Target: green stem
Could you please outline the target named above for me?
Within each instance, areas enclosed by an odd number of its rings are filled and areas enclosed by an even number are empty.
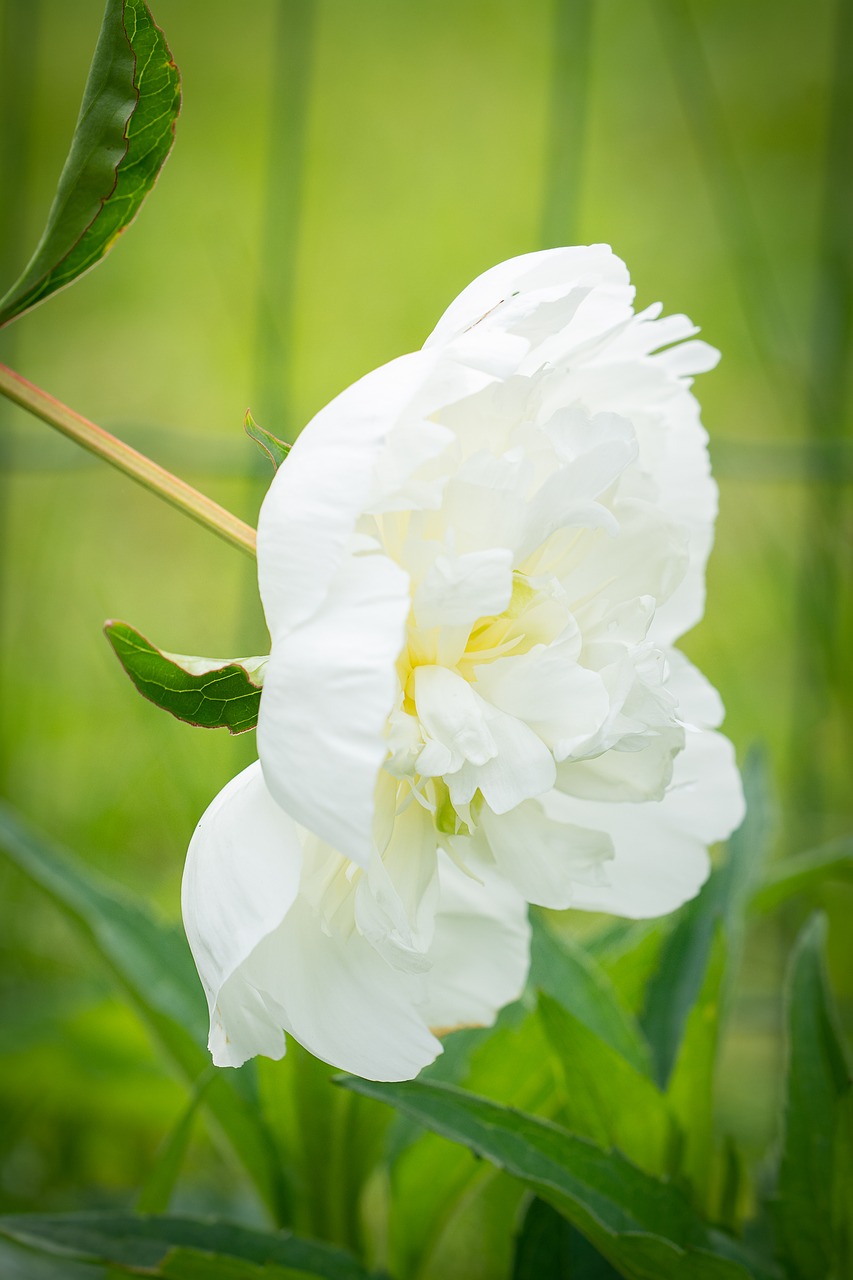
[[[849,362],[853,339],[853,252],[849,235],[853,213],[853,13],[847,0],[837,0],[832,40],[833,67],[827,128],[821,234],[818,247],[809,400],[810,440],[824,461],[807,490],[802,530],[797,615],[798,625],[791,772],[795,799],[794,850],[824,838],[828,813],[844,814],[846,795],[833,781],[832,760],[837,758],[842,767],[838,777],[850,777],[849,723],[853,707],[853,685],[849,673],[849,631],[853,607],[850,546],[853,529],[853,505],[844,484],[843,461],[851,430]]]
[[[593,16],[593,0],[553,0],[552,60],[546,177],[543,205],[541,239],[544,248],[577,243],[584,142],[585,138]]]
[[[254,529],[198,491],[105,430],[80,415],[6,366],[0,363],[0,392],[10,400],[112,465],[235,546],[252,555],[256,555],[256,534]]]

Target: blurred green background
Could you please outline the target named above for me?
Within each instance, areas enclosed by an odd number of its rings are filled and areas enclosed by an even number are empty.
[[[708,574],[708,616],[683,645],[725,696],[728,732],[740,751],[764,743],[778,800],[776,858],[850,833],[853,704],[849,380],[853,198],[851,23],[835,0],[552,0],[360,0],[257,0],[250,6],[158,0],[152,5],[183,74],[184,105],[174,153],[138,221],[100,269],[0,335],[0,359],[254,522],[269,474],[240,429],[247,404],[265,427],[290,437],[332,396],[368,369],[420,345],[447,303],[476,274],[502,259],[549,244],[608,241],[629,264],[641,306],[661,298],[667,312],[687,311],[724,358],[697,386],[722,494],[717,543]],[[253,740],[194,730],[159,713],[132,690],[99,632],[106,617],[124,618],[173,652],[263,653],[267,641],[250,561],[23,414],[2,403],[2,655],[0,777],[3,795],[42,830],[177,920],[182,857],[197,818],[224,782],[253,757]],[[187,1100],[88,947],[46,900],[0,858],[0,1210],[129,1205]],[[3,0],[0,16],[3,151],[0,155],[0,293],[16,277],[39,237],[70,137],[102,14],[101,0]],[[853,1023],[852,889],[836,883],[767,921],[750,937],[734,1019],[724,1047],[719,1103],[723,1123],[756,1158],[773,1138],[783,1063],[780,990],[785,954],[798,924],[816,900],[830,911],[830,965],[848,1027]],[[259,1210],[200,1123],[176,1204],[252,1218]]]

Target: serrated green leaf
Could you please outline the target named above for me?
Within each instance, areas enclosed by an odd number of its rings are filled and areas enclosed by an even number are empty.
[[[0,802],[0,848],[30,881],[40,887],[85,932],[137,1011],[185,1079],[192,1084],[209,1069],[210,1061],[206,1048],[207,1018],[203,995],[183,932],[158,921],[138,902],[104,880],[68,851],[58,849],[19,817],[11,807]],[[242,1068],[217,1073],[205,1095],[204,1104],[245,1166],[277,1220],[287,1220],[288,1194],[276,1151],[253,1096],[254,1072]]]
[[[110,621],[105,624],[105,634],[121,664],[139,692],[150,701],[182,721],[197,727],[212,728],[226,727],[233,736],[251,730],[257,725],[263,676],[268,657],[256,657],[237,659],[208,659],[169,653],[158,649],[139,632],[128,624],[120,621]]]
[[[638,1169],[617,1152],[606,1152],[549,1122],[502,1107],[451,1086],[416,1083],[386,1084],[346,1077],[340,1082],[356,1092],[385,1101],[450,1140],[459,1143],[505,1170],[563,1214],[630,1280],[685,1280],[686,1276],[715,1280],[770,1280],[778,1274],[774,1267],[750,1255],[739,1243],[706,1224],[673,1185],[656,1179]]]
[[[663,1176],[672,1171],[679,1140],[675,1122],[664,1096],[652,1081],[556,1001],[543,994],[540,998],[539,1009],[561,1086],[560,1121],[573,1133],[589,1139],[603,1149],[614,1147],[639,1167],[657,1176]]]
[[[240,1280],[257,1275],[279,1280],[294,1273],[326,1280],[367,1280],[368,1274],[351,1256],[328,1244],[307,1240],[286,1232],[268,1233],[209,1220],[178,1217],[91,1213],[56,1215],[23,1215],[0,1217],[0,1236],[49,1255],[61,1255],[64,1260],[110,1264],[123,1274],[125,1268],[170,1280],[199,1280],[208,1276]]]
[[[759,915],[765,915],[777,909],[795,896],[815,891],[829,881],[853,882],[853,836],[833,841],[824,846],[784,860],[775,865],[752,895],[750,902],[750,912]]]
[[[103,1265],[77,1262],[67,1258],[35,1251],[31,1248],[3,1238],[0,1233],[0,1275],[5,1280],[110,1280]]]
[[[532,925],[530,981],[534,987],[550,996],[638,1071],[648,1073],[650,1066],[649,1047],[635,1021],[622,1005],[610,980],[594,959],[581,947],[567,938],[556,939],[538,913],[532,913]]]
[[[495,1172],[474,1159],[468,1150],[427,1132],[407,1117],[397,1114],[391,1160],[390,1270],[395,1274],[406,1275],[427,1270],[426,1260],[439,1249],[443,1233],[452,1231],[454,1224],[467,1215],[471,1203]],[[541,1111],[554,1103],[554,1084],[541,1023],[534,1013],[517,1004],[504,1008],[494,1029],[455,1032],[449,1039],[463,1050],[454,1056],[456,1062],[443,1065],[444,1054],[428,1070],[433,1080],[450,1066],[452,1078],[479,1093],[503,1101],[511,1099],[527,1109]]]
[[[826,919],[818,913],[807,922],[795,946],[787,985],[789,1039],[785,1131],[775,1208],[777,1230],[785,1263],[800,1280],[824,1280],[830,1276],[842,1276],[841,1257],[850,1247],[851,1188],[837,1186],[838,1144],[850,1142],[849,1113],[851,1094],[851,1071],[845,1053],[823,963],[826,932]]]
[[[94,266],[133,220],[166,159],[174,140],[174,126],[180,107],[180,77],[163,36],[143,0],[108,0],[76,127],[41,241],[23,274],[0,301],[0,326],[7,324]]]
[[[244,430],[249,437],[255,441],[272,462],[273,468],[277,471],[279,467],[286,459],[292,446],[287,442],[280,439],[257,424],[249,411],[247,411],[244,424]]]

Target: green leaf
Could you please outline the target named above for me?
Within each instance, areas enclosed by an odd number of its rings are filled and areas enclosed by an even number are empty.
[[[286,459],[292,446],[287,442],[280,439],[257,424],[253,418],[250,411],[247,411],[245,419],[244,428],[247,435],[256,442],[272,462],[273,468],[277,471],[279,467]]]
[[[75,131],[41,241],[23,274],[0,301],[0,326],[5,325],[93,267],[108,252],[121,232],[132,222],[164,163],[173,144],[175,123],[180,107],[180,79],[163,36],[142,0],[108,0]]]
[[[650,1080],[603,1040],[554,1000],[542,994],[539,1005],[540,1013],[562,1086],[560,1119],[572,1133],[589,1139],[600,1147],[617,1149],[639,1167],[654,1175],[663,1176],[671,1172],[678,1147],[678,1132],[665,1097]]]
[[[730,837],[726,861],[714,871],[698,897],[683,909],[662,947],[657,969],[648,984],[641,1024],[652,1048],[657,1082],[664,1088],[673,1070],[690,1014],[702,993],[720,924],[724,929],[728,963],[726,974],[720,974],[720,984],[736,971],[743,935],[745,914],[754,881],[759,877],[772,829],[772,807],[770,802],[767,766],[762,753],[752,751],[742,772],[748,813],[741,827]]]
[[[826,918],[816,913],[805,926],[794,949],[787,987],[789,1036],[785,1131],[775,1209],[778,1235],[785,1261],[800,1280],[818,1280],[850,1273],[843,1268],[850,1265],[848,1235],[853,1215],[850,1184],[840,1186],[836,1170],[842,1159],[841,1144],[850,1144],[851,1071],[845,1053],[823,964],[826,932]]]
[[[759,915],[765,915],[777,909],[795,896],[819,890],[827,881],[837,881],[853,882],[853,836],[833,841],[817,849],[785,859],[772,868],[764,881],[751,897],[750,912]]]
[[[28,1215],[0,1217],[0,1236],[46,1254],[68,1260],[109,1264],[124,1275],[125,1269],[171,1280],[250,1280],[255,1276],[278,1280],[296,1274],[330,1280],[367,1280],[368,1274],[354,1258],[330,1245],[303,1239],[286,1232],[272,1234],[208,1220],[174,1217],[150,1217],[115,1214]]]
[[[0,847],[30,881],[40,887],[88,936],[137,1011],[188,1082],[194,1083],[209,1069],[210,1061],[206,1048],[207,1018],[202,991],[183,932],[159,922],[140,904],[104,880],[66,850],[59,850],[20,818],[11,807],[0,802]],[[240,1158],[278,1221],[288,1216],[288,1193],[274,1145],[259,1113],[253,1091],[254,1072],[245,1068],[217,1073],[205,1095],[205,1105]]]
[[[687,1018],[675,1063],[669,1080],[666,1097],[681,1130],[683,1144],[677,1170],[691,1183],[698,1207],[708,1208],[714,1149],[714,1086],[727,964],[727,946],[723,926],[718,922],[708,957],[703,984]]]
[[[204,728],[226,727],[233,736],[253,729],[257,724],[261,690],[267,657],[254,657],[242,659],[208,659],[170,653],[159,650],[129,624],[118,621],[107,621],[104,630],[113,650],[138,691],[147,699],[185,723]]]
[[[206,1091],[212,1083],[216,1069],[211,1065],[197,1080],[191,1092],[189,1102],[180,1116],[177,1123],[169,1134],[137,1199],[136,1211],[141,1214],[165,1213],[182,1169],[192,1134],[197,1113]]]
[[[511,1280],[571,1280],[573,1273],[571,1263],[571,1227],[564,1217],[543,1200],[535,1196],[529,1204],[517,1238]]]
[[[678,1055],[688,1018],[702,990],[717,928],[722,917],[725,882],[721,874],[716,871],[698,897],[682,909],[674,929],[664,942],[658,968],[648,985],[641,1023],[654,1053],[656,1079],[662,1088],[666,1087]]]
[[[684,1280],[688,1276],[711,1280],[768,1280],[778,1274],[773,1267],[750,1255],[739,1243],[704,1223],[674,1185],[656,1179],[638,1169],[617,1152],[606,1151],[546,1121],[505,1108],[450,1086],[408,1082],[391,1085],[345,1077],[340,1083],[366,1096],[383,1100],[452,1141],[459,1142],[517,1178],[571,1221],[625,1276],[635,1280]]]
[[[412,1120],[399,1114],[396,1119],[396,1139],[391,1148],[390,1270],[396,1275],[429,1274],[429,1260],[440,1252],[443,1237],[470,1219],[472,1207],[497,1175],[465,1149],[424,1130]],[[448,1068],[451,1053],[456,1059],[451,1076],[475,1091],[501,1101],[510,1100],[530,1110],[544,1110],[555,1104],[554,1083],[541,1023],[534,1013],[517,1004],[504,1008],[494,1030],[458,1031],[448,1037],[448,1053],[426,1070],[433,1079]],[[508,1232],[511,1223],[506,1221],[503,1228]]]
[[[581,947],[567,938],[557,939],[548,929],[539,913],[532,913],[532,926],[530,982],[536,988],[551,997],[639,1072],[647,1073],[650,1066],[649,1048],[639,1028],[620,1001],[613,985],[596,961]]]

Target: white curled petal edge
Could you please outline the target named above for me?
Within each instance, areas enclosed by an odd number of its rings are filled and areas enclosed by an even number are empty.
[[[401,972],[389,966],[356,930],[347,936],[325,933],[318,916],[297,890],[303,856],[298,829],[267,792],[257,763],[233,779],[207,810],[191,842],[182,894],[185,927],[211,1009],[210,1048],[217,1066],[236,1066],[258,1053],[278,1059],[284,1054],[286,1031],[318,1057],[339,1068],[374,1080],[410,1079],[442,1050],[439,1042],[427,1028],[423,1015],[424,977]]]
[[[242,968],[260,941],[281,925],[297,898],[303,854],[295,825],[271,798],[257,761],[230,781],[209,806],[191,839],[182,884],[182,911],[187,936],[208,1001],[211,1021],[210,1048],[216,1066],[236,1066],[257,1053],[279,1059],[285,1052],[283,1031],[262,997],[242,976]]]
[[[388,747],[383,731],[393,707],[396,688],[395,662],[403,646],[409,605],[409,576],[384,555],[351,556],[343,562],[319,610],[300,627],[274,637],[260,705],[257,741],[266,783],[276,800],[297,821],[344,855],[367,867],[373,845],[374,794],[377,776]]]
[[[524,300],[526,294],[543,294],[546,303],[565,295],[574,287],[611,283],[623,285],[628,283],[627,269],[608,246],[600,244],[543,250],[518,256],[489,269],[468,285],[446,309],[424,346],[429,347],[452,340],[455,336],[481,321],[487,321],[490,328],[502,328],[501,304],[512,298]]]
[[[730,741],[717,732],[688,730],[685,748],[676,756],[671,783],[661,801],[611,803],[577,799],[555,791],[542,798],[543,806],[553,819],[603,831],[611,838],[616,856],[604,868],[609,884],[603,886],[577,884],[572,905],[583,909],[609,912],[631,918],[649,918],[668,913],[696,895],[710,872],[708,846],[729,836],[741,823],[745,810],[741,780]]]
[[[440,905],[436,918],[435,933],[429,955],[432,965],[428,977],[426,1004],[422,1011],[429,1025],[443,1032],[465,1026],[490,1026],[502,1006],[520,996],[528,973],[530,932],[525,901],[490,865],[469,859],[472,876],[466,875],[442,852],[439,857]]]

